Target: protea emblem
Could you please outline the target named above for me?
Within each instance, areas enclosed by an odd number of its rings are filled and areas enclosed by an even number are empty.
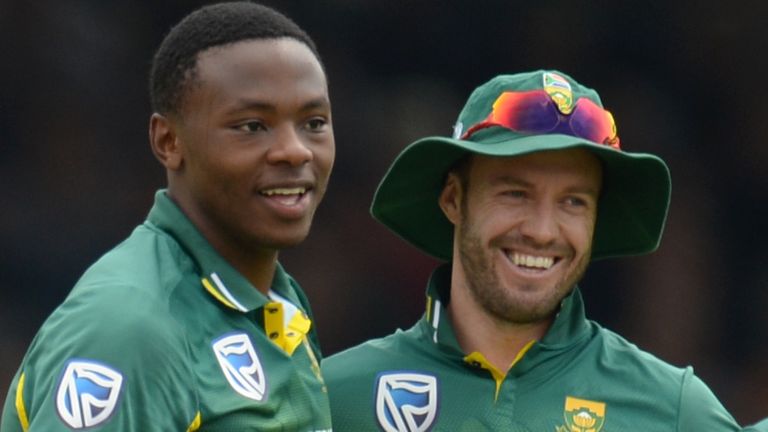
[[[63,422],[73,429],[81,429],[93,427],[103,423],[110,418],[117,405],[123,380],[122,374],[107,366],[89,360],[71,360],[66,366],[59,383],[56,395],[56,409]]]
[[[606,404],[602,402],[598,402],[571,397],[567,395],[566,400],[564,414],[568,432],[599,432],[603,427],[605,420],[605,412]]]
[[[229,334],[213,342],[212,347],[224,375],[232,388],[241,395],[250,399],[261,402],[266,399],[267,385],[266,377],[263,368],[249,336],[245,333]]]
[[[431,375],[416,373],[406,372],[402,373],[381,373],[377,379],[376,398],[376,416],[379,423],[385,432],[424,432],[430,430],[435,420],[438,407],[438,397],[437,378]]]
[[[572,90],[570,84],[565,78],[558,74],[547,72],[543,74],[543,84],[544,90],[548,93],[550,97],[556,104],[560,113],[567,115],[571,113],[574,108]]]

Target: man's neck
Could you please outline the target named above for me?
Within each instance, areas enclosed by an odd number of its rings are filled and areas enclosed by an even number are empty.
[[[488,361],[500,371],[507,372],[523,349],[532,341],[541,339],[552,324],[552,320],[529,324],[517,324],[503,321],[491,315],[477,304],[467,289],[451,289],[451,299],[447,309],[458,343],[467,355],[478,351]]]
[[[168,195],[189,219],[201,234],[222,257],[258,290],[266,295],[271,287],[277,263],[278,249],[250,245],[237,238],[232,237],[218,227],[208,218],[204,217],[200,211],[196,211],[197,206],[190,203],[195,202],[184,188],[174,187],[173,182],[169,181]]]
[[[267,248],[251,248],[249,249],[247,245],[233,241],[224,241],[220,238],[207,238],[215,250],[234,268],[254,286],[258,290],[266,295],[271,287],[277,265],[278,253],[277,249]]]
[[[277,253],[266,255],[251,256],[238,262],[234,262],[234,260],[228,260],[232,266],[236,269],[259,291],[266,295],[271,288],[277,263]]]

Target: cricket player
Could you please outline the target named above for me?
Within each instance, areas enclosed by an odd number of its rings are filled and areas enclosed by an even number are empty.
[[[149,124],[150,147],[167,172],[168,188],[158,191],[148,217],[128,238],[93,264],[37,333],[11,385],[0,423],[1,432],[110,431],[331,431],[331,422],[326,388],[319,370],[320,353],[309,304],[297,282],[287,274],[277,259],[281,249],[301,243],[308,234],[315,211],[325,192],[335,155],[330,104],[325,74],[312,39],[291,20],[270,8],[248,2],[214,4],[195,11],[171,29],[155,54],[151,72],[151,98],[154,111]]]
[[[578,284],[591,260],[649,253],[658,248],[670,200],[670,174],[664,162],[654,155],[623,151],[612,114],[604,108],[598,94],[560,71],[540,71],[498,76],[474,90],[459,117],[452,137],[428,137],[411,144],[395,160],[379,186],[371,206],[374,217],[412,245],[446,262],[435,270],[428,283],[426,313],[412,328],[363,344],[328,358],[322,365],[329,391],[334,427],[336,432],[381,430],[389,432],[444,431],[616,432],[621,431],[738,431],[742,429],[692,369],[671,366],[587,318]],[[768,431],[768,420],[755,429]]]

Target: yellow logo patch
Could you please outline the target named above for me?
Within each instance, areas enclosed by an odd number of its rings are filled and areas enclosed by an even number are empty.
[[[567,396],[565,401],[564,416],[566,426],[558,427],[555,432],[599,432],[604,425],[605,419],[606,404],[603,402],[598,402]]]
[[[573,98],[571,86],[569,82],[565,78],[558,74],[547,72],[542,75],[544,89],[557,106],[559,111],[563,114],[566,115],[571,113],[573,109]]]

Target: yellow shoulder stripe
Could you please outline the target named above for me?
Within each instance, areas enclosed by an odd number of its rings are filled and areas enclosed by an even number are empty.
[[[201,424],[201,413],[198,411],[193,421],[187,430],[187,432],[192,432],[196,431],[200,428]]]
[[[27,432],[29,429],[29,423],[23,399],[23,391],[25,378],[25,374],[23,372],[20,376],[19,381],[17,385],[16,392],[15,405],[20,423],[24,432]]]
[[[23,372],[19,379],[16,389],[15,405],[20,423],[23,431],[26,432],[29,430],[29,422],[23,400],[23,394],[25,379],[25,375]],[[199,429],[201,425],[201,413],[198,411],[193,421],[187,430],[187,432],[193,432]]]

